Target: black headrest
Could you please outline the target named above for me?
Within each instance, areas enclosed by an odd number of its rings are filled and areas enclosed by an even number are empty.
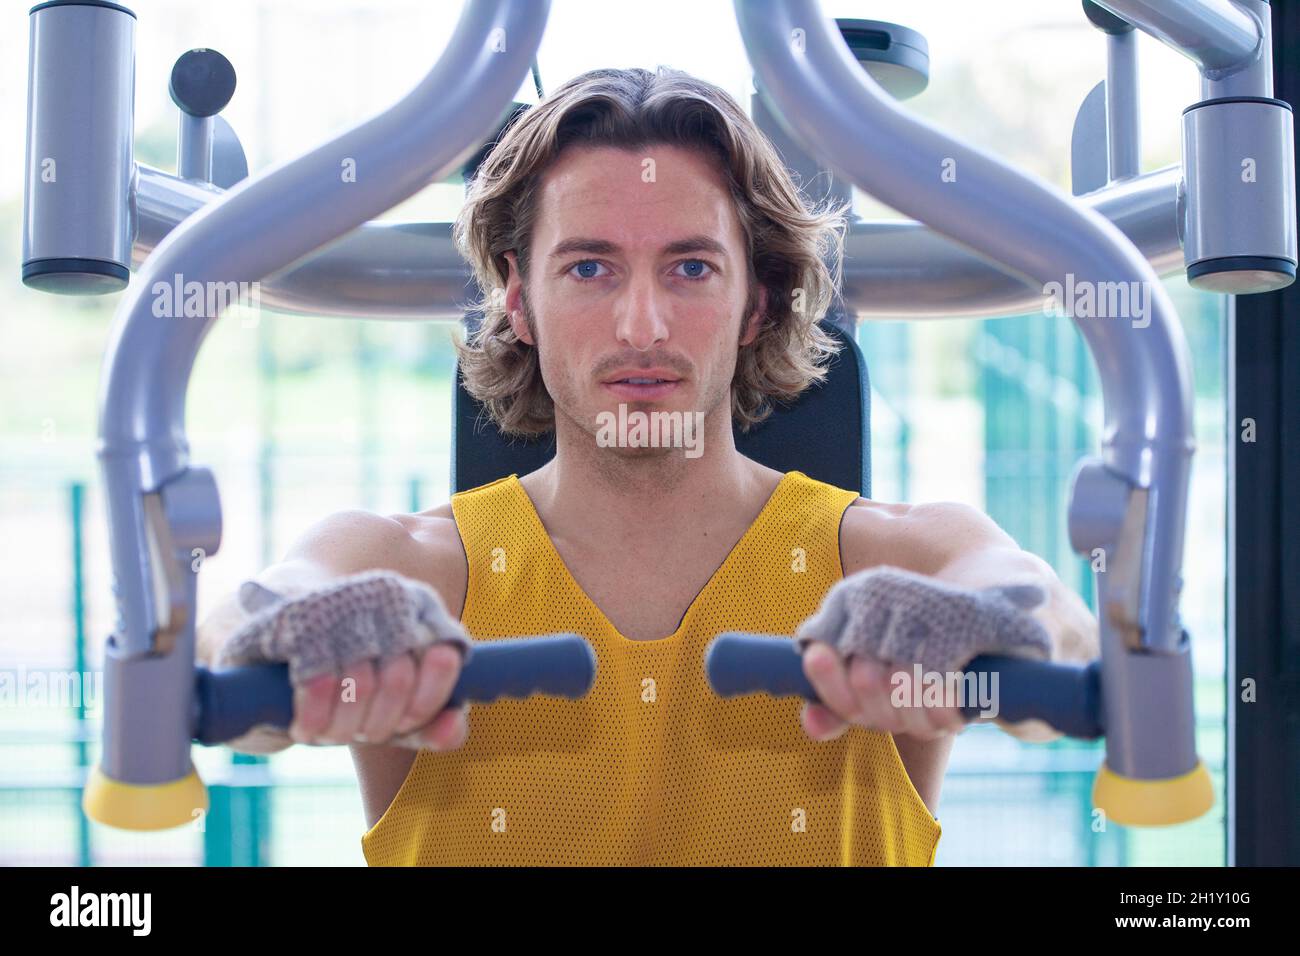
[[[844,489],[857,490],[863,497],[870,497],[870,386],[865,360],[853,337],[837,326],[824,320],[820,327],[843,346],[840,352],[829,361],[826,380],[805,390],[791,405],[778,405],[767,419],[746,433],[734,430],[736,446],[742,454],[783,473],[794,470]],[[540,467],[554,456],[555,442],[553,431],[533,439],[505,438],[488,417],[481,404],[467,393],[457,367],[453,404],[451,493],[471,489],[514,473],[522,476]]]

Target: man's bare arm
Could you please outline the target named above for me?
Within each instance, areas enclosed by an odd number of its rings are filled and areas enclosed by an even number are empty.
[[[944,502],[910,505],[887,505],[860,499],[845,514],[844,554],[845,572],[885,564],[932,577],[959,587],[975,590],[996,585],[1028,583],[1042,587],[1048,599],[1029,613],[1041,624],[1051,640],[1051,659],[1063,661],[1088,661],[1100,654],[1098,622],[1081,598],[1065,585],[1043,559],[1019,547],[1011,537],[983,512],[962,503]],[[1060,736],[1041,720],[1010,724],[997,723],[1018,739],[1040,743]]]
[[[313,525],[290,549],[283,559],[257,575],[256,580],[274,591],[291,595],[310,591],[344,577],[371,570],[389,570],[412,577],[422,578],[442,594],[442,581],[429,581],[429,575],[437,570],[438,561],[420,560],[404,522],[361,511],[349,511],[335,514]],[[201,623],[196,632],[196,654],[200,663],[211,666],[223,645],[248,619],[235,594],[228,595]],[[265,730],[257,730],[228,744],[233,749],[250,753],[269,753],[284,749],[293,742],[289,734]],[[421,669],[419,674],[404,672],[414,667],[400,661],[394,662],[395,680],[400,686],[418,677],[425,685],[434,680]],[[305,706],[315,703],[300,687],[295,694],[295,723],[300,720]],[[446,655],[441,654],[431,656],[430,669]],[[377,676],[382,692],[387,666]],[[372,688],[358,687],[359,696]]]
[[[269,566],[255,577],[257,581],[276,591],[291,592],[316,588],[338,578],[370,569],[391,569],[409,543],[409,534],[396,520],[361,511],[346,511],[329,516],[310,527],[293,545],[282,560]],[[236,594],[232,593],[222,600],[199,625],[196,635],[196,655],[201,664],[210,665],[222,644],[239,628],[247,617],[239,605]]]
[[[968,505],[944,501],[930,505],[878,505],[860,498],[845,516],[845,575],[864,568],[890,564],[964,588],[978,589],[1000,584],[1035,584],[1047,591],[1048,601],[1031,612],[1052,638],[1052,661],[1090,661],[1102,652],[1097,621],[1081,598],[1067,587],[1044,559],[1023,549],[988,516]],[[872,509],[876,513],[854,521],[848,515]]]
[[[1088,661],[1100,654],[1098,622],[1081,598],[1061,581],[1047,562],[1033,553],[1024,550],[988,516],[968,505],[948,502],[911,506],[904,515],[898,548],[910,564],[900,566],[973,591],[996,585],[1028,583],[1042,587],[1048,596],[1046,602],[1030,612],[1042,624],[1052,640],[1052,660]]]

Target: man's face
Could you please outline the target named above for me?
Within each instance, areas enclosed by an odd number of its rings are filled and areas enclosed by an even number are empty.
[[[556,407],[557,429],[567,421],[594,436],[600,412],[635,411],[704,412],[707,430],[716,435],[719,417],[731,428],[730,389],[739,347],[753,341],[766,297],[751,316],[742,315],[747,300],[748,264],[743,236],[724,180],[706,155],[676,147],[656,146],[640,151],[584,147],[566,149],[543,179],[532,241],[529,283],[523,288],[514,251],[506,254],[511,267],[505,298],[515,333],[538,350],[543,379]],[[665,453],[667,449],[625,448],[619,454]],[[669,380],[656,385],[619,381],[631,377]]]

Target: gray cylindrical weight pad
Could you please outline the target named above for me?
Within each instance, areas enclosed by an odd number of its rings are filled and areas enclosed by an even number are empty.
[[[1184,256],[1191,285],[1213,292],[1254,293],[1280,288],[1294,281],[1297,253],[1295,177],[1292,109],[1282,100],[1234,97],[1192,105],[1183,114],[1183,157],[1186,186],[1186,212]]]
[[[119,291],[127,285],[131,260],[129,193],[133,170],[134,16],[121,7],[62,4],[37,8],[30,14],[27,141],[22,273],[24,284],[44,291],[71,294],[99,294]]]

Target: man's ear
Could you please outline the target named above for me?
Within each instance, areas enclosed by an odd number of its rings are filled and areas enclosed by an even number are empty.
[[[523,313],[523,285],[517,262],[515,250],[508,250],[504,254],[509,266],[509,273],[506,284],[504,305],[511,328],[518,339],[529,345],[536,346],[529,332]]]
[[[747,318],[746,323],[739,341],[741,347],[751,344],[756,338],[760,329],[767,310],[767,302],[768,298],[765,286],[759,284],[759,301],[755,312]]]

